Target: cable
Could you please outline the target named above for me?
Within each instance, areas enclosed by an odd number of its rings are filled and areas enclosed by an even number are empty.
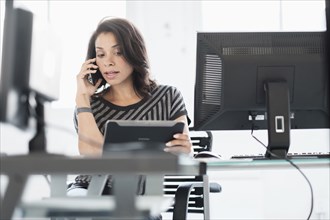
[[[309,186],[311,197],[311,202],[309,216],[308,214],[307,220],[309,220],[313,212],[314,206],[314,195],[313,188],[311,183],[307,177],[301,170],[298,166],[289,159],[285,157],[285,158],[280,157],[274,153],[269,150],[266,145],[262,142],[253,134],[254,129],[254,125],[255,115],[254,117],[251,113],[252,118],[251,135],[251,136],[263,146],[270,155],[278,159],[283,159],[288,162],[295,168],[297,169],[307,182]]]

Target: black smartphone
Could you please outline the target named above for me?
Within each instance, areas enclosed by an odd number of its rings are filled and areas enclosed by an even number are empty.
[[[100,78],[102,77],[100,72],[98,70],[96,73],[92,74],[88,74],[88,81],[93,85],[95,85]]]
[[[88,74],[88,77],[87,78],[89,82],[93,85],[95,85],[100,78],[102,79],[102,76],[100,71],[99,70],[98,68],[96,72],[92,74],[93,73]],[[94,64],[96,65],[95,62]]]

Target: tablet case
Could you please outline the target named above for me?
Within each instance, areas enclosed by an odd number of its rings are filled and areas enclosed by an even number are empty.
[[[177,133],[182,133],[184,128],[184,123],[175,121],[154,121],[150,120],[146,121],[136,120],[137,121],[125,120],[109,120],[106,124],[104,140],[103,152],[124,151],[128,151],[145,150],[150,151],[159,150],[164,151],[165,143],[173,139],[173,135]]]

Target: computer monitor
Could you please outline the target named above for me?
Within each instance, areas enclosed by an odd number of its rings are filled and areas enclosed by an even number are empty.
[[[328,98],[329,86],[325,44],[325,32],[226,32],[222,33],[197,33],[197,57],[194,112],[194,130],[240,130],[263,129],[268,130],[268,150],[265,157],[271,157],[270,151],[281,157],[285,157],[289,149],[290,143],[290,129],[329,128],[329,105]]]
[[[19,8],[13,8],[9,0],[6,3],[6,8],[3,33],[2,52],[0,90],[0,98],[1,102],[0,109],[0,121],[12,124],[17,127],[23,129],[28,128],[29,110],[28,101],[29,97],[30,61],[33,23],[33,15],[30,11]]]
[[[56,36],[46,24],[43,28],[36,18],[34,13],[29,10],[25,7],[16,6],[14,1],[8,0],[6,2],[2,48],[0,92],[0,122],[11,124],[21,129],[26,129],[30,127],[29,118],[35,118],[36,122],[36,135],[30,140],[29,147],[30,152],[46,152],[46,140],[44,128],[45,124],[44,119],[44,103],[56,100],[59,96],[59,88],[61,51],[60,42],[56,41]],[[33,105],[30,101],[33,101]]]

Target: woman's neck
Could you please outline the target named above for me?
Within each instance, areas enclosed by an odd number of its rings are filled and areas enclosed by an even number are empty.
[[[133,87],[119,87],[121,88],[115,87],[110,87],[108,91],[103,97],[108,101],[116,105],[121,106],[126,106],[134,104],[142,100],[143,97],[139,96],[136,92]]]

